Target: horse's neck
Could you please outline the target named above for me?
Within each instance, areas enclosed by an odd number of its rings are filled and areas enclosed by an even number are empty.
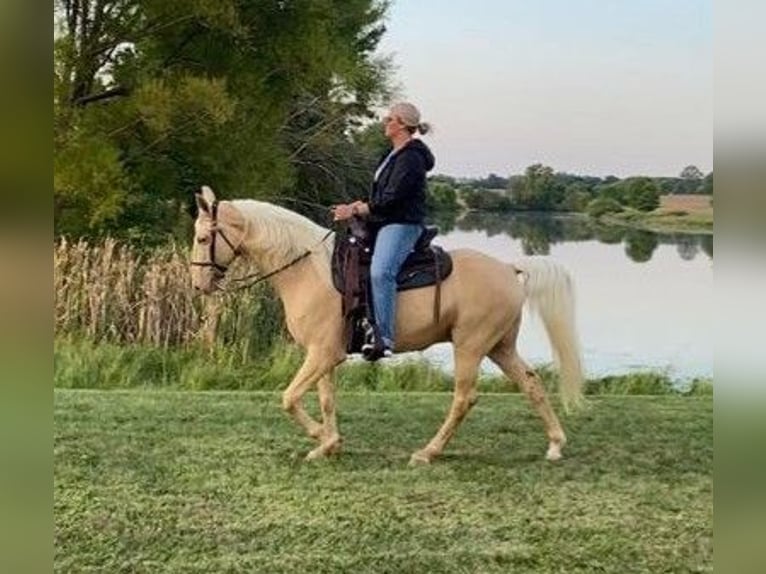
[[[315,253],[270,278],[270,283],[286,306],[301,301],[308,301],[320,296],[324,296],[327,290],[331,289],[331,285],[324,279],[312,258],[323,256],[319,253]]]
[[[286,306],[294,306],[295,301],[326,297],[327,291],[333,291],[330,264],[332,240],[326,235],[329,230],[322,229],[322,237],[318,238],[310,244],[297,250],[291,255],[285,256],[280,246],[266,244],[258,233],[258,223],[252,220],[246,232],[244,244],[247,255],[265,275],[283,267],[288,266],[268,279],[270,283]],[[302,257],[307,249],[312,253],[307,257]]]

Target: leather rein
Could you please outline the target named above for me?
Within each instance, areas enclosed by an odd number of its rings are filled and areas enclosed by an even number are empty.
[[[218,272],[219,278],[222,278],[227,271],[229,266],[217,263],[215,259],[216,238],[218,234],[233,252],[235,257],[241,254],[238,247],[235,247],[233,243],[219,227],[217,218],[219,202],[215,200],[211,207],[212,230],[209,248],[209,261],[191,261],[189,265],[203,267],[212,267]],[[313,247],[280,267],[262,275],[254,273],[229,280],[235,282],[253,281],[244,285],[237,286],[235,290],[245,289],[253,286],[291,267],[312,254],[314,249]],[[321,245],[334,232],[330,229],[315,246]]]

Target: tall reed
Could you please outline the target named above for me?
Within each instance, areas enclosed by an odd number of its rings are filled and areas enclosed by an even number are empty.
[[[194,293],[191,287],[187,251],[174,244],[148,251],[107,239],[96,245],[83,241],[71,242],[62,237],[54,246],[54,332],[57,337],[83,337],[94,342],[146,344],[163,348],[196,346],[201,343],[214,350],[225,344],[227,351],[244,360],[266,353],[274,341],[283,335],[282,311],[278,302],[263,284],[247,290],[204,297]],[[232,268],[231,273],[245,272],[241,269]]]

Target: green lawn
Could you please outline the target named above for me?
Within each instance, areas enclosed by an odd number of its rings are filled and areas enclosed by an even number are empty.
[[[472,572],[712,572],[713,485],[713,397],[591,396],[587,411],[563,419],[569,439],[564,460],[554,464],[542,460],[547,446],[540,423],[521,395],[483,395],[442,458],[429,467],[408,468],[408,455],[431,437],[442,419],[451,395],[436,393],[340,393],[340,425],[346,441],[343,455],[328,461],[305,463],[300,460],[313,444],[281,413],[278,393],[255,393],[56,390],[55,395],[55,572],[302,572],[447,573]]]

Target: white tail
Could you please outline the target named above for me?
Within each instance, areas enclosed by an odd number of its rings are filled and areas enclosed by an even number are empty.
[[[580,404],[582,399],[583,374],[581,357],[575,322],[574,288],[569,272],[561,265],[545,257],[527,257],[512,263],[515,268],[522,272],[524,288],[531,309],[541,317],[553,350],[553,354],[560,371],[560,389],[563,406],[567,408]]]

